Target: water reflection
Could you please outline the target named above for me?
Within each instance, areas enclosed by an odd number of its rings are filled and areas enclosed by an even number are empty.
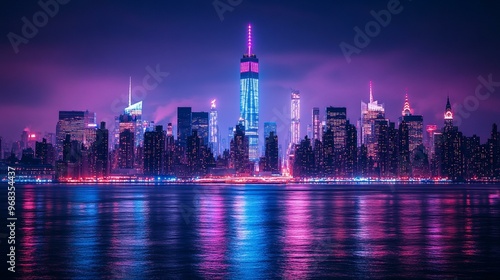
[[[496,187],[458,187],[453,190],[451,186],[415,187],[403,186],[392,191],[388,188],[375,186],[251,186],[75,186],[21,186],[17,188],[19,227],[17,233],[20,279],[80,278],[179,279],[197,278],[214,279],[294,279],[352,277],[357,278],[484,278],[500,273],[497,261],[500,257],[500,201]],[[190,204],[192,212],[187,221],[180,208]],[[196,192],[196,188],[205,188],[202,193]],[[6,199],[5,194],[0,194],[0,199]],[[193,199],[199,199],[199,203],[193,204]]]

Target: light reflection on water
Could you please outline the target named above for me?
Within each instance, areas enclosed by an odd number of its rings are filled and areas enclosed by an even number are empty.
[[[23,279],[83,278],[174,279],[202,278],[209,279],[300,279],[345,277],[360,278],[446,278],[490,277],[500,273],[500,199],[497,186],[398,186],[391,188],[384,186],[258,185],[218,186],[214,185],[152,186],[95,186],[29,185],[16,187],[18,203],[17,257],[18,273]]]

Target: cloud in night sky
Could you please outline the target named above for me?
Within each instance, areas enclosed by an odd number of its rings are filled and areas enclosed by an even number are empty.
[[[447,94],[453,103],[459,104],[473,94],[479,82],[478,77],[492,75],[495,81],[500,81],[500,38],[500,21],[494,11],[500,10],[496,1],[456,2],[452,4],[424,1],[400,1],[406,10],[392,18],[390,25],[384,28],[359,55],[352,55],[352,63],[347,63],[339,47],[342,41],[352,43],[355,26],[363,27],[371,18],[370,11],[384,9],[388,1],[360,1],[336,3],[321,1],[244,1],[231,12],[225,13],[221,23],[210,1],[141,1],[111,1],[73,1],[61,7],[59,13],[27,44],[20,45],[19,55],[14,53],[6,35],[10,32],[20,33],[23,15],[29,17],[40,8],[35,1],[26,1],[30,4],[4,3],[0,17],[6,21],[0,28],[3,38],[0,43],[0,82],[2,86],[0,109],[6,115],[0,126],[0,136],[16,141],[25,126],[34,131],[54,132],[59,110],[88,110],[96,112],[98,120],[112,121],[117,112],[114,106],[128,92],[128,80],[131,75],[134,85],[139,85],[147,74],[146,67],[159,64],[162,71],[171,73],[156,88],[148,92],[144,100],[144,118],[165,126],[169,122],[176,123],[176,106],[192,106],[194,111],[209,111],[211,99],[217,99],[221,132],[238,121],[239,113],[239,60],[245,50],[245,26],[249,21],[253,23],[255,51],[260,60],[260,122],[279,119],[278,113],[289,107],[290,88],[301,90],[301,129],[303,137],[311,118],[311,107],[339,106],[347,108],[348,116],[353,124],[360,116],[360,100],[368,101],[368,81],[373,80],[375,98],[386,105],[387,116],[394,121],[401,114],[404,98],[404,89],[408,88],[410,101],[415,113],[424,115],[424,123],[441,125]],[[500,121],[500,88],[486,100],[480,102],[479,108],[463,121],[460,128],[468,135],[477,134],[484,138],[488,136],[492,123]],[[287,139],[284,131],[279,138]]]

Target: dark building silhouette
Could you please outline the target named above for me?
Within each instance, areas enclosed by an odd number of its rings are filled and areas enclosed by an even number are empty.
[[[44,138],[43,137],[42,142],[36,142],[35,147],[35,157],[41,160],[41,164],[47,164],[54,165],[55,161],[55,149],[52,144],[48,143],[46,139]]]
[[[154,131],[149,131],[144,134],[144,167],[143,171],[145,175],[161,175],[165,173],[165,163],[166,133],[163,129],[163,126],[156,126]]]
[[[302,177],[302,178],[314,176],[314,153],[312,148],[311,141],[306,135],[305,137],[296,148],[295,151],[294,161],[293,168],[293,177]]]
[[[230,146],[231,146],[230,153],[231,156],[230,167],[235,169],[237,174],[248,174],[252,171],[252,167],[251,163],[249,159],[249,140],[245,133],[245,128],[242,120],[236,127],[233,138],[231,141]]]
[[[344,176],[349,177],[353,177],[357,176],[358,172],[358,163],[357,161],[358,157],[357,152],[358,154],[357,147],[357,131],[355,125],[351,124],[347,120],[346,127],[346,137],[345,160],[345,172]],[[316,155],[315,158],[316,160]]]
[[[399,169],[398,175],[401,177],[410,177],[411,175],[410,147],[409,131],[409,127],[407,123],[403,120],[399,126],[399,132],[398,151],[399,155],[398,156],[398,162],[397,162]]]
[[[119,143],[118,162],[118,167],[121,169],[134,169],[135,149],[135,129],[136,123],[135,118],[130,115],[120,115]]]
[[[192,119],[191,107],[178,107],[177,110],[177,138],[181,147],[186,148],[187,146],[187,139],[192,133]]]
[[[106,127],[105,122],[101,122],[99,127],[96,132],[96,141],[93,143],[92,147],[94,155],[95,163],[95,175],[98,177],[104,177],[108,176],[109,172],[109,131]]]
[[[269,172],[273,174],[280,174],[279,163],[278,137],[275,133],[275,131],[270,131],[268,137],[266,137],[265,146],[265,160],[264,171]]]
[[[334,174],[335,168],[335,160],[334,137],[334,132],[330,129],[326,129],[322,135],[323,139],[322,144],[323,151],[322,153],[323,157],[322,164],[320,168],[321,172],[321,176],[328,177],[332,177],[336,175]]]
[[[197,130],[198,135],[201,139],[202,141],[202,145],[209,145],[209,113],[207,112],[192,112],[191,121],[191,127],[192,131]]]

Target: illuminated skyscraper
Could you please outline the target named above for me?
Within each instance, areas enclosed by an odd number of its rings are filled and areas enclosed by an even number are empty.
[[[347,115],[345,107],[326,107],[326,124],[327,130],[333,132],[333,144],[334,166],[334,176],[340,176],[344,175],[345,171],[346,152],[346,144],[347,136],[346,138],[347,128]]]
[[[130,77],[129,84],[129,102],[128,107],[125,108],[124,113],[133,117],[134,117],[135,121],[135,135],[134,137],[135,141],[135,145],[136,147],[141,146],[143,146],[144,140],[144,134],[145,130],[143,126],[142,117],[142,101],[137,102],[133,104],[132,103],[132,90],[131,79]]]
[[[437,125],[433,124],[432,125],[428,125],[426,126],[427,138],[426,143],[427,141],[426,147],[429,152],[429,156],[431,157],[432,160],[434,153],[434,147],[435,141],[434,139],[435,133],[437,130]]]
[[[164,131],[162,126],[156,126],[154,131],[146,131],[144,138],[144,167],[143,171],[145,175],[160,175],[164,174],[165,168],[165,162],[166,132]]]
[[[211,101],[211,106],[209,124],[209,141],[210,147],[215,157],[217,157],[220,153],[219,133],[218,122],[218,113],[216,107],[216,101],[215,99]]]
[[[440,140],[439,147],[436,147],[436,156],[439,155],[440,171],[440,176],[447,177],[450,179],[459,179],[463,178],[464,172],[464,162],[463,145],[464,139],[462,134],[455,125],[453,127],[453,114],[450,102],[448,97],[444,115],[444,121],[445,125],[442,130],[442,134],[439,140]]]
[[[291,144],[299,144],[300,142],[300,92],[296,90],[293,90],[291,94],[291,126],[290,130],[291,134]]]
[[[412,154],[418,146],[423,144],[423,116],[419,115],[413,115],[413,110],[411,109],[407,92],[405,96],[405,101],[402,113],[402,117],[400,117],[400,123],[405,122],[408,128],[409,146],[409,150]]]
[[[245,136],[248,137],[249,145],[249,157],[251,161],[256,162],[259,158],[259,136],[258,132],[259,122],[259,61],[256,55],[252,53],[252,28],[250,24],[248,27],[248,39],[247,52],[240,61],[240,118],[244,119]]]
[[[63,142],[66,138],[66,135],[69,134],[71,141],[75,140],[82,144],[86,144],[86,139],[89,135],[87,129],[87,128],[91,128],[96,129],[95,117],[95,113],[87,111],[59,111],[59,119],[56,128],[56,150],[58,154],[58,158],[62,158]]]
[[[453,125],[453,115],[451,105],[448,96],[447,100],[444,117],[445,125],[445,127],[452,127]]]
[[[135,118],[130,115],[120,115],[119,132],[119,153],[118,164],[119,168],[124,169],[130,169],[134,168],[135,152],[134,144],[135,144],[134,138],[136,134],[135,131],[136,126],[136,122]]]
[[[313,131],[312,140],[313,146],[316,140],[320,140],[322,139],[321,135],[322,129],[321,127],[320,110],[318,107],[314,107],[312,111],[312,129]]]
[[[383,104],[379,104],[378,101],[375,101],[373,95],[373,86],[370,80],[370,98],[368,103],[361,102],[361,109],[360,132],[360,143],[366,145],[368,153],[368,157],[372,157],[375,158],[377,153],[376,149],[377,143],[377,138],[375,134],[375,121],[380,114],[382,118],[385,118],[385,110]]]

